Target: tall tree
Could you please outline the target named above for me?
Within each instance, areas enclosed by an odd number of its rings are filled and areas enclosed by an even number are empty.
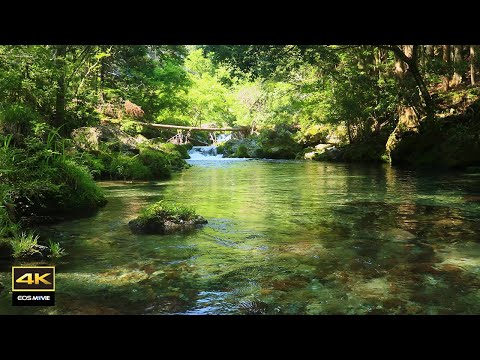
[[[475,75],[476,77],[476,45],[470,45],[470,73],[471,85],[474,85],[476,81],[474,80],[476,80]]]
[[[444,69],[444,74],[442,78],[442,87],[444,91],[448,91],[449,90],[450,82],[450,78],[451,56],[451,52],[450,45],[442,45],[442,53],[444,65],[445,71]]]
[[[463,67],[462,46],[463,45],[454,45],[454,66],[453,85],[455,86],[461,84],[463,79],[463,72],[464,74]]]
[[[55,48],[55,67],[57,78],[56,100],[55,105],[55,111],[54,124],[56,127],[60,126],[64,124],[65,117],[66,95],[66,63],[67,45],[56,45]]]
[[[407,65],[408,65],[408,71],[412,76],[414,80],[420,91],[420,94],[423,100],[425,113],[428,121],[433,120],[434,115],[435,111],[434,103],[429,92],[424,79],[420,72],[418,64],[418,53],[419,45],[406,45],[402,46],[390,45],[386,47],[393,51],[395,55]]]

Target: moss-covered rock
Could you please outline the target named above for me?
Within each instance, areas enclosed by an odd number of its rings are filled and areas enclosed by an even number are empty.
[[[139,217],[129,222],[129,226],[132,232],[138,234],[164,234],[181,231],[189,231],[200,227],[209,222],[201,216],[196,214],[192,208],[170,203],[164,201],[160,201],[145,208],[142,212]]]
[[[336,162],[387,162],[387,159],[385,155],[385,148],[382,142],[371,141],[363,143],[357,143],[340,146],[330,146],[324,147],[311,153],[307,153],[304,158],[308,155],[312,160]]]
[[[302,152],[302,146],[294,139],[293,130],[282,126],[278,126],[272,129],[265,129],[261,131],[260,135],[252,135],[242,139],[231,139],[216,149],[218,153],[222,153],[225,157],[242,158],[258,158],[281,159],[295,159],[298,153]]]
[[[180,170],[189,166],[183,159],[189,158],[187,149],[183,146],[163,142],[161,138],[147,139],[143,135],[131,136],[114,125],[100,125],[95,127],[87,127],[76,129],[72,134],[73,141],[84,165],[87,166],[96,179],[143,180],[152,180],[165,179],[170,177],[172,170]]]
[[[44,170],[43,178],[31,181],[20,181],[7,192],[7,205],[10,209],[9,218],[14,222],[21,222],[25,225],[30,225],[55,222],[73,218],[91,215],[107,202],[102,189],[97,186],[88,171],[83,167],[70,160],[52,162],[52,166]]]
[[[146,138],[142,137],[138,137],[136,138],[129,135],[118,127],[113,125],[99,125],[94,127],[84,127],[76,129],[72,132],[72,138],[75,145],[82,150],[98,152],[101,148],[102,143],[106,145],[109,150],[117,152],[126,152],[139,153],[139,149],[138,146],[146,141]]]
[[[415,167],[426,167],[465,168],[471,166],[478,166],[480,163],[480,126],[479,122],[466,116],[457,116],[439,120],[427,127],[425,127],[419,131],[408,130],[395,132],[387,145],[392,165],[399,165]]]

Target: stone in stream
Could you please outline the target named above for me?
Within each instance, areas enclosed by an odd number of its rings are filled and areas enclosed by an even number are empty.
[[[415,235],[407,231],[400,228],[394,228],[387,231],[384,236],[388,239],[397,242],[402,242],[411,240],[415,238]]]
[[[139,219],[135,219],[129,222],[128,224],[132,232],[136,234],[165,234],[177,232],[188,231],[201,227],[203,225],[209,223],[206,219],[198,215],[188,220],[173,220],[165,219],[158,217],[153,218],[143,221]]]
[[[189,207],[162,200],[158,202],[150,205],[141,211],[140,216],[135,219],[130,221],[128,224],[132,232],[138,234],[164,234],[185,231],[189,231],[202,226],[208,222],[206,219],[199,215],[197,215],[194,209]]]

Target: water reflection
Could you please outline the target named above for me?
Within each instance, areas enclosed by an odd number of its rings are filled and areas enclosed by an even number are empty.
[[[67,249],[70,255],[57,265],[57,307],[48,309],[11,308],[7,290],[0,297],[0,313],[181,314],[437,314],[480,313],[480,210],[479,177],[458,173],[433,174],[399,170],[384,166],[368,166],[287,161],[205,161],[177,175],[170,181],[154,183],[132,183],[110,182],[102,183],[109,196],[109,204],[94,217],[64,223],[44,229]],[[130,234],[127,224],[143,206],[159,199],[174,200],[192,204],[210,223],[194,233],[159,236]],[[0,281],[9,287],[9,272],[0,274]]]

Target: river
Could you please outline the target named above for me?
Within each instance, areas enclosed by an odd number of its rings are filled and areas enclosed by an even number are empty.
[[[320,162],[216,159],[217,161],[191,161],[195,166],[173,176],[171,180],[151,183],[101,182],[110,202],[93,217],[66,222],[41,229],[66,248],[68,255],[56,262],[56,307],[11,307],[11,295],[6,288],[0,296],[0,314],[476,314],[480,313],[480,175],[461,172],[434,173],[400,170],[384,165],[332,164]],[[126,225],[144,206],[160,199],[172,200],[190,204],[210,222],[204,228],[187,234],[159,235],[132,235]],[[0,281],[9,288],[11,275],[8,268],[1,268]]]

